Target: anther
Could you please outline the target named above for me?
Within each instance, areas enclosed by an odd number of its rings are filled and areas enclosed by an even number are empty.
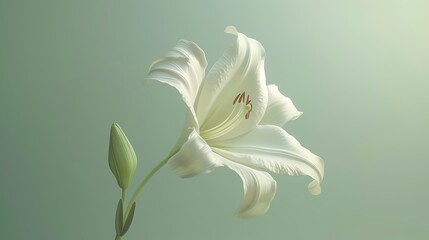
[[[245,90],[240,96],[239,103],[243,102],[245,98]]]
[[[235,104],[239,98],[241,94],[238,94],[234,100],[233,103],[234,106]]]

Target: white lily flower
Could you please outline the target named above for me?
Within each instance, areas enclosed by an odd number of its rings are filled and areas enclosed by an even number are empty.
[[[266,85],[264,68],[265,50],[259,42],[240,33],[230,25],[224,32],[236,35],[237,40],[214,65],[205,77],[205,70],[207,63],[203,50],[193,42],[182,40],[163,57],[152,64],[147,79],[161,82],[172,86],[180,93],[189,110],[183,137],[179,140],[177,152],[169,159],[169,164],[173,171],[181,177],[189,177],[208,172],[219,166],[225,166],[236,172],[242,179],[244,190],[244,198],[236,216],[242,218],[250,218],[264,214],[268,209],[276,191],[276,181],[266,171],[290,175],[307,175],[314,179],[308,186],[309,192],[316,195],[320,193],[320,186],[324,173],[324,164],[322,159],[300,145],[298,141],[281,128],[288,121],[298,118],[301,114],[295,107],[290,99],[282,95],[275,85]]]

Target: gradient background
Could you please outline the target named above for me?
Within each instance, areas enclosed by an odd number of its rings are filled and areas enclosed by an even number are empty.
[[[114,239],[114,212],[120,192],[107,164],[107,150],[110,124],[119,122],[133,144],[139,158],[136,179],[140,179],[169,152],[181,130],[184,118],[184,107],[178,95],[173,89],[155,84],[143,86],[142,82],[152,61],[160,57],[181,38],[195,41],[205,50],[210,67],[234,41],[234,37],[222,32],[227,25],[235,25],[241,32],[260,41],[267,51],[266,72],[268,83],[277,84],[282,92],[293,100],[298,109],[304,112],[300,119],[287,125],[286,129],[307,147],[325,159],[326,166],[322,194],[316,197],[307,193],[308,177],[274,176],[278,183],[278,191],[269,212],[260,218],[248,221],[234,219],[233,214],[241,200],[243,190],[238,175],[224,168],[190,179],[179,179],[167,168],[162,169],[147,186],[138,200],[135,221],[125,239],[327,239],[424,239],[428,237],[429,195],[427,170],[429,163],[427,155],[429,128],[429,1],[344,0],[258,1],[91,1],[1,1],[0,6],[0,230],[2,239]]]

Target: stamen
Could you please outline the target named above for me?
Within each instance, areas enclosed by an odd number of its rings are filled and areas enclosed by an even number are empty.
[[[239,101],[240,104],[243,100],[244,102],[245,94],[245,90],[241,95]]]
[[[233,116],[233,114],[238,107],[240,105],[236,105],[233,109],[232,111],[226,119],[219,124],[209,129],[202,131],[201,134],[203,134],[209,132],[215,131],[220,128],[228,122]]]
[[[232,130],[238,126],[244,119],[248,119],[250,117],[250,113],[252,109],[252,105],[251,100],[249,95],[247,95],[247,100],[246,97],[245,92],[237,95],[233,102],[234,107],[229,115],[222,122],[211,128],[205,130],[201,129],[200,133],[202,138],[206,140],[211,140],[219,137],[224,135]],[[237,106],[236,103],[240,103]],[[246,102],[244,101],[246,98]]]
[[[234,106],[235,104],[239,98],[241,94],[238,94],[234,100],[233,103]]]
[[[250,110],[246,113],[245,118],[246,119],[248,119],[250,116],[250,114],[253,108],[253,106],[251,102],[250,95],[247,95],[246,105],[250,105]]]

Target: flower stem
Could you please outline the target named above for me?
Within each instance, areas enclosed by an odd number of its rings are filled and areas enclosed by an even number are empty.
[[[122,203],[125,204],[126,202],[126,189],[122,189]],[[121,217],[123,217],[123,220],[127,219],[125,217],[126,215],[125,214]]]
[[[130,200],[124,215],[124,219],[126,219],[128,215],[132,205],[138,196],[140,192],[146,184],[156,172],[166,164],[171,156],[172,155],[170,155],[162,161],[145,177],[139,184],[136,190],[132,196]]]

